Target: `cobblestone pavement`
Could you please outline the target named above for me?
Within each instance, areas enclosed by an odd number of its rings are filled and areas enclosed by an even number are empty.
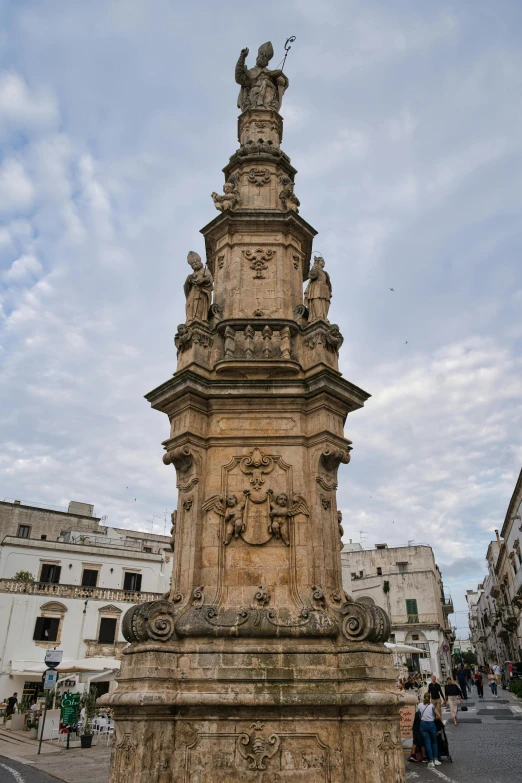
[[[406,778],[409,783],[421,783],[425,781],[449,783],[522,783],[522,703],[506,691],[499,689],[499,699],[492,699],[489,688],[485,689],[484,699],[477,699],[475,688],[466,704],[469,708],[467,713],[459,713],[459,726],[454,726],[448,708],[443,713],[443,719],[446,723],[446,732],[453,763],[443,759],[442,765],[430,770],[425,764],[406,762]]]

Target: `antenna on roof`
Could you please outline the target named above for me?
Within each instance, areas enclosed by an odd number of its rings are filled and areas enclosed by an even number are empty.
[[[359,531],[360,537],[360,544],[362,545],[367,541],[368,533],[367,531]]]

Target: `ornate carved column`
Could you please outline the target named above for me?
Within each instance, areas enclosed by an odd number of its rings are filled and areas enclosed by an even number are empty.
[[[278,111],[289,80],[282,72],[269,70],[271,43],[259,48],[256,66],[248,69],[244,49],[235,68],[240,86],[239,147],[225,167],[224,193],[211,195],[219,214],[203,228],[207,264],[193,251],[187,257],[192,270],[185,283],[186,321],[177,330],[178,369],[173,377],[146,396],[153,408],[167,415],[171,426],[163,460],[175,473],[178,501],[173,523],[173,569],[171,593],[164,600],[132,608],[123,619],[127,641],[117,692],[102,698],[115,709],[117,734],[110,779],[155,783],[298,783],[403,783],[404,764],[399,732],[399,702],[391,656],[383,643],[389,635],[389,620],[381,609],[352,601],[341,588],[340,519],[336,499],[338,469],[350,461],[351,442],[343,435],[347,415],[363,406],[369,395],[342,377],[338,369],[338,352],[344,338],[329,320],[332,285],[322,257],[310,264],[314,230],[299,213],[294,184],[296,171],[281,148],[283,121]]]

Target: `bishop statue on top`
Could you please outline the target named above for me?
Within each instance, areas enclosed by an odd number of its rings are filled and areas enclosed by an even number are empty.
[[[243,112],[249,109],[270,109],[279,112],[281,106],[283,95],[288,86],[289,81],[282,70],[268,70],[268,65],[274,54],[272,43],[268,42],[259,47],[255,67],[248,70],[245,61],[249,53],[249,48],[242,49],[235,69],[235,78],[237,83],[241,85],[238,101],[238,107]]]

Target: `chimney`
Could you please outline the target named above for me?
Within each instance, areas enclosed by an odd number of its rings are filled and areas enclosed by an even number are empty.
[[[497,542],[499,546],[500,547],[502,543],[499,535],[499,531],[496,529],[495,528],[495,533]]]

